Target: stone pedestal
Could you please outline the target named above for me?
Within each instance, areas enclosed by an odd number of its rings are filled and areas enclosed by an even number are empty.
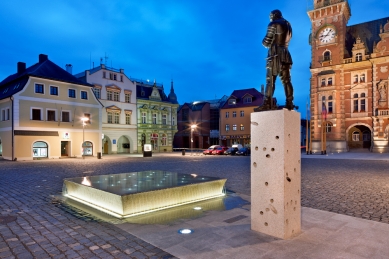
[[[251,113],[251,229],[269,235],[284,239],[288,239],[301,232],[301,158],[300,135],[301,122],[299,113],[295,111],[291,111],[284,109],[280,110]]]

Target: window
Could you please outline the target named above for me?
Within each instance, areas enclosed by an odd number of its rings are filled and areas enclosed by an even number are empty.
[[[327,52],[324,52],[323,56],[323,60],[326,61],[330,61],[331,59],[331,55],[330,51],[325,51]]]
[[[229,105],[235,105],[236,103],[236,99],[229,99],[228,102]]]
[[[182,112],[182,120],[184,121],[188,121],[189,115],[189,109],[183,109]]]
[[[233,117],[236,117],[236,111],[233,111],[233,115],[232,113]]]
[[[327,109],[328,107],[328,112],[330,115],[333,111],[333,98],[334,97],[330,96],[328,98]]]
[[[230,129],[229,124],[226,124],[225,126],[225,130],[228,131],[229,131],[229,127]]]
[[[328,86],[332,86],[332,77],[328,78],[328,84],[327,82]]]
[[[113,100],[113,91],[111,91],[107,90],[107,100]]]
[[[354,112],[358,112],[359,111],[358,107],[359,109],[358,104],[358,94],[354,94],[353,98],[354,96],[353,105],[353,110]]]
[[[32,120],[41,120],[41,109],[32,109]]]
[[[107,112],[107,123],[113,123],[113,113],[111,112]]]
[[[87,92],[85,91],[81,91],[81,99],[87,100],[88,99],[87,96]]]
[[[125,96],[125,101],[126,103],[130,103],[131,95],[131,94],[126,93]]]
[[[68,89],[68,93],[70,98],[76,98],[76,93],[75,89]]]
[[[356,56],[356,62],[362,61],[362,53],[357,53]]]
[[[237,125],[235,124],[233,124],[233,131],[236,131],[237,129]]]
[[[131,124],[131,114],[127,113],[125,114],[126,118],[126,124],[129,125]]]
[[[240,126],[240,130],[243,131],[244,131],[244,125],[242,123]]]
[[[93,89],[94,95],[95,93],[96,98],[100,99],[101,97],[101,89],[97,87],[94,87]]]
[[[321,86],[326,86],[326,79],[324,78],[322,78],[321,82]]]
[[[332,123],[328,122],[327,122],[325,126],[326,133],[330,133],[332,128]]]
[[[114,114],[114,124],[119,124],[120,117],[120,113],[116,112]]]
[[[42,84],[35,84],[35,93],[45,94],[44,93],[44,85]]]
[[[56,121],[55,117],[56,113],[54,110],[47,110],[47,121]]]
[[[106,78],[106,73],[107,72],[103,71],[103,78]]]
[[[50,95],[54,95],[58,96],[58,87],[54,86],[50,86]]]
[[[244,103],[252,103],[252,97],[245,97],[244,99]]]
[[[358,83],[358,78],[359,76],[358,75],[354,75],[354,83]]]
[[[115,74],[113,74],[113,80],[117,80],[117,75]]]
[[[225,114],[226,118],[229,118],[229,112],[226,112],[226,116]]]
[[[240,117],[244,117],[244,111],[240,111]]]
[[[173,115],[172,120],[172,125],[175,125],[175,117]]]
[[[355,131],[352,133],[352,141],[359,141],[360,140],[359,135],[360,135],[359,132]]]
[[[167,144],[167,138],[166,134],[162,134],[162,137],[161,142],[162,146],[166,146]]]
[[[123,82],[123,75],[120,76],[120,81]]]
[[[33,143],[33,157],[48,157],[48,147],[47,143],[40,141]]]
[[[83,117],[88,119],[84,122],[87,124],[91,124],[91,117],[89,113],[84,113]]]
[[[142,112],[142,123],[145,124],[146,122],[146,112]]]
[[[5,121],[10,119],[10,109],[8,108],[4,109],[2,111],[2,120]]]
[[[365,74],[361,74],[360,77],[360,82],[365,82]]]
[[[363,111],[364,113],[366,106],[366,102],[364,98],[366,97],[365,94],[366,93],[361,93],[360,108],[361,113]]]
[[[61,118],[62,116],[62,122],[70,122],[70,113],[67,111],[62,111]]]
[[[155,112],[152,116],[152,122],[153,124],[157,124],[157,115]]]
[[[113,101],[119,101],[119,92],[113,92]]]
[[[167,124],[167,116],[168,115],[164,114],[162,116],[162,124],[165,125]]]

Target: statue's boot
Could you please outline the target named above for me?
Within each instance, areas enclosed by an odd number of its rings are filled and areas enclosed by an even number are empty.
[[[263,104],[264,105],[258,106],[260,107],[254,108],[255,113],[256,112],[259,112],[264,111],[271,110],[272,106],[271,108],[271,101],[270,101],[271,99],[270,98],[266,98]]]

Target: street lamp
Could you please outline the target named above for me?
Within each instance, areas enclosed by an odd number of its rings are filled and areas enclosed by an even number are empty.
[[[193,153],[193,131],[196,129],[197,125],[193,125],[195,124],[191,125],[191,156]]]
[[[82,156],[84,160],[85,146],[84,148],[85,144],[85,137],[84,128],[86,124],[87,121],[89,121],[89,118],[85,117],[82,117],[81,119],[83,127],[83,135],[82,150]]]

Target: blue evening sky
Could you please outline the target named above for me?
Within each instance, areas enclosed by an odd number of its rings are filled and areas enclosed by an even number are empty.
[[[299,110],[305,119],[305,108],[309,93],[310,63],[311,48],[308,41],[311,25],[306,11],[314,5],[312,0],[289,1],[285,0],[262,1],[254,0],[188,0],[184,1],[172,0],[96,0],[92,1],[60,0],[53,1],[45,0],[13,0],[0,2],[0,22],[2,28],[0,74],[0,80],[16,72],[16,65],[18,61],[26,62],[29,67],[37,62],[39,54],[47,54],[50,60],[64,68],[67,63],[73,64],[73,73],[81,72],[99,64],[102,57],[108,56],[107,66],[117,68],[123,68],[128,77],[155,80],[164,84],[166,95],[170,90],[170,82],[172,78],[179,103],[219,98],[225,95],[229,96],[234,89],[255,88],[260,89],[261,84],[265,84],[265,59],[267,50],[261,45],[269,19],[269,12],[274,9],[280,9],[293,28],[293,37],[289,47],[294,63],[292,70],[292,81],[295,91],[295,103],[300,106]],[[348,0],[351,6],[352,14],[349,25],[360,23],[389,16],[389,1],[367,0]],[[278,78],[275,96],[280,104],[284,104],[285,100],[283,87]]]

